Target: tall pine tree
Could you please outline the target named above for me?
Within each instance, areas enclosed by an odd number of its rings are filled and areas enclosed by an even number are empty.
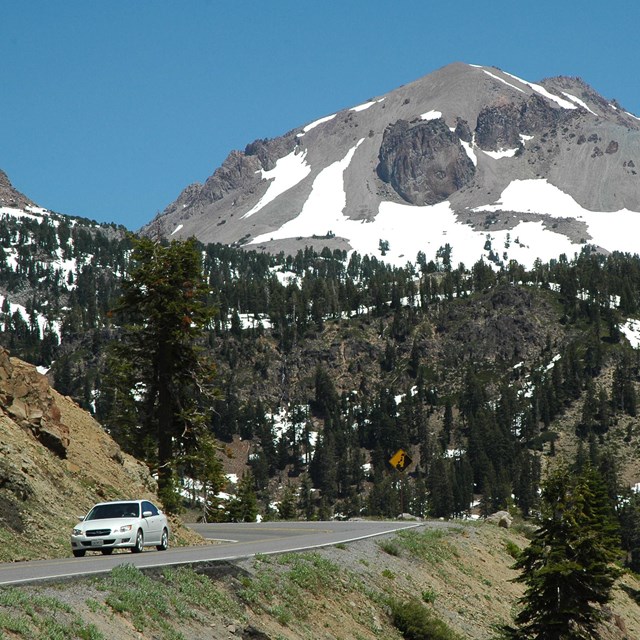
[[[542,495],[544,506],[542,522],[529,546],[523,552],[515,567],[522,571],[516,580],[526,585],[525,595],[520,600],[522,607],[516,618],[517,628],[507,629],[509,637],[519,640],[595,640],[599,639],[598,626],[604,615],[602,608],[610,599],[612,587],[619,570],[611,564],[619,555],[619,543],[613,510],[602,479],[596,471],[587,466],[580,474],[563,468],[552,474],[545,483]]]
[[[212,405],[214,365],[204,356],[200,343],[213,318],[213,310],[206,302],[208,290],[202,276],[200,252],[194,240],[163,245],[146,238],[135,240],[130,273],[122,282],[123,293],[116,311],[124,323],[120,339],[113,347],[111,360],[114,404],[109,421],[117,434],[120,408],[125,409],[127,427],[135,432],[123,438],[136,453],[141,453],[157,468],[159,495],[167,511],[180,508],[175,488],[177,472],[185,456],[199,450],[200,437],[206,433],[208,418],[206,407]],[[136,407],[137,419],[133,424],[131,413],[132,404]]]

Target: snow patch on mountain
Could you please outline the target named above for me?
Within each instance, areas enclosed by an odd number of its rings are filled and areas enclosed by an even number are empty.
[[[56,335],[60,340],[61,332],[61,323],[57,320],[50,323],[45,316],[35,311],[33,319],[37,325],[39,330],[39,337],[42,338],[45,334],[48,331]],[[31,323],[31,317],[25,306],[8,301],[4,295],[0,294],[0,308],[4,306],[8,308],[8,314],[12,316],[17,313],[29,326]],[[4,325],[0,322],[0,328]],[[7,330],[5,325],[5,331]]]
[[[38,215],[34,212],[25,210],[8,207],[0,207],[0,216],[10,216],[17,219],[24,218],[36,219],[39,223],[43,221],[43,215]],[[30,207],[27,209],[35,209]]]
[[[380,99],[367,102],[357,106],[350,109],[350,111],[357,112],[363,111],[374,105],[383,101],[384,101],[384,98],[380,98]]]
[[[257,244],[271,240],[322,235],[330,231],[338,236],[348,238],[353,249],[361,254],[376,255],[387,262],[400,267],[414,261],[420,250],[431,257],[446,244],[450,244],[452,264],[462,262],[469,266],[481,258],[488,258],[490,250],[501,259],[513,259],[530,267],[538,257],[546,262],[562,253],[572,255],[580,251],[582,245],[573,243],[565,236],[551,231],[541,222],[522,222],[513,229],[493,232],[475,231],[471,226],[459,222],[449,202],[426,206],[415,206],[389,202],[381,202],[377,216],[370,222],[352,220],[343,215],[345,200],[342,175],[358,145],[349,151],[346,157],[327,168],[316,178],[311,195],[299,216],[276,231],[256,237],[250,244]],[[383,255],[381,249],[382,243],[387,247]]]
[[[582,245],[571,241],[565,235],[554,232],[542,222],[521,222],[514,229],[491,232],[475,231],[471,226],[459,222],[448,201],[430,206],[415,206],[383,201],[374,220],[368,222],[349,219],[343,213],[346,202],[344,186],[344,174],[363,138],[345,156],[322,171],[314,181],[311,193],[298,216],[276,230],[257,236],[248,245],[289,238],[321,236],[331,233],[348,239],[353,249],[362,254],[377,255],[387,262],[400,266],[413,262],[420,251],[432,257],[445,244],[451,245],[451,263],[471,265],[481,258],[489,258],[490,254],[502,261],[513,259],[526,266],[532,266],[537,257],[545,262],[563,253],[572,256],[580,251]],[[475,209],[489,212],[503,210],[542,212],[552,216],[565,217],[570,215],[583,218],[588,213],[569,196],[544,180],[515,180],[506,188],[496,203]],[[640,221],[640,214],[635,215]]]
[[[442,112],[435,110],[431,110],[423,114],[419,117],[423,120],[433,120],[438,119],[442,117]]]
[[[486,211],[493,212],[501,210],[510,210],[522,212],[530,212],[543,213],[559,217],[576,217],[587,212],[572,197],[550,183],[545,179],[513,180],[502,193],[500,197],[494,204],[477,207],[473,211]]]
[[[310,165],[306,161],[306,149],[302,154],[293,151],[285,157],[279,159],[273,169],[268,171],[262,170],[262,178],[268,180],[272,180],[266,192],[255,206],[241,217],[243,219],[248,218],[256,213],[279,196],[300,182],[310,173],[311,169]]]
[[[494,212],[502,210],[545,214],[554,217],[563,218],[572,217],[586,223],[590,237],[590,242],[601,247],[634,253],[638,251],[637,238],[640,228],[640,213],[626,209],[610,212],[590,211],[582,207],[570,196],[544,179],[531,179],[527,180],[515,180],[504,190],[496,203],[475,208],[474,211],[483,211]]]
[[[313,129],[319,125],[329,121],[333,119],[338,114],[332,114],[321,118],[305,126],[302,133],[298,133],[296,137],[302,137],[306,133]]]
[[[473,144],[463,141],[465,140],[460,140],[460,143],[464,149],[467,155],[471,160],[476,167],[478,163],[477,157],[473,148]]]
[[[584,101],[566,92],[562,92],[564,96],[573,102],[580,106],[594,115],[597,116],[598,114],[593,111]]]
[[[620,326],[620,329],[627,339],[632,347],[636,349],[640,348],[640,321],[636,319],[628,319],[624,324]]]
[[[257,244],[271,240],[295,237],[309,237],[313,235],[324,235],[330,231],[337,233],[336,229],[342,226],[346,218],[341,214],[346,204],[346,198],[343,175],[357,149],[365,139],[361,139],[351,148],[343,159],[335,162],[327,167],[316,177],[312,186],[312,190],[299,215],[286,223],[279,229],[256,237],[248,244]]]
[[[541,85],[529,82],[507,72],[503,72],[508,76],[526,85],[544,97],[556,103],[562,108],[572,110],[577,108],[578,106],[549,92],[546,88]]]
[[[509,158],[514,157],[518,150],[518,148],[514,148],[510,149],[501,149],[494,151],[481,150],[484,154],[494,159]]]
[[[504,79],[493,73],[477,65],[470,65],[481,70],[487,75],[500,82],[522,93],[525,93],[524,90],[510,83]]]

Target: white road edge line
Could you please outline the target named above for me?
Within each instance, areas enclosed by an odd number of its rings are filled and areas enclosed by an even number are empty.
[[[314,545],[309,545],[278,551],[251,553],[213,558],[207,558],[193,561],[185,560],[170,562],[163,562],[139,566],[133,565],[140,569],[148,569],[166,566],[188,565],[189,564],[195,565],[208,562],[217,562],[244,559],[254,557],[257,555],[274,555],[295,552],[347,543],[393,533],[397,531],[419,527],[425,523],[416,523],[388,530],[355,537],[342,539],[335,541]],[[108,573],[116,566],[121,566],[128,563],[124,562],[107,569],[100,569],[82,572],[83,573],[69,573],[39,578],[26,578],[18,580],[6,581],[0,581],[0,586],[5,585],[28,583],[32,583],[49,580],[53,580],[75,577],[80,578],[80,577],[104,573]]]

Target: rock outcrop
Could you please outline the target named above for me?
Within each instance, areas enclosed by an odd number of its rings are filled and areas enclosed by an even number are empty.
[[[293,134],[286,135],[273,139],[259,139],[247,145],[245,151],[245,156],[255,156],[259,159],[263,169],[269,171],[273,169],[279,159],[287,155],[296,148],[296,140]]]
[[[60,412],[54,401],[48,380],[34,369],[17,360],[12,359],[4,348],[0,348],[0,409],[15,422],[32,433],[39,442],[61,458],[66,458],[69,444],[69,429],[60,422]]]
[[[500,101],[485,107],[479,112],[475,132],[477,145],[482,149],[488,151],[496,151],[500,149],[512,149],[522,146],[521,134],[532,135],[549,130],[561,123],[575,117],[579,111],[554,108],[537,93],[520,102]]]
[[[23,209],[29,206],[34,206],[34,203],[24,195],[14,188],[8,177],[4,171],[0,170],[0,207],[7,207]]]
[[[414,205],[431,205],[446,200],[450,195],[471,182],[475,173],[475,166],[467,155],[458,138],[446,125],[442,118],[432,120],[409,122],[401,119],[385,130],[379,154],[378,174],[382,180],[390,184],[403,199]]]

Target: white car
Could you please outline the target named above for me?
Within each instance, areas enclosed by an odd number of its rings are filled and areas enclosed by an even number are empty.
[[[76,557],[83,557],[87,551],[92,550],[108,555],[118,548],[130,548],[133,553],[142,552],[145,546],[155,546],[159,550],[166,550],[169,545],[169,526],[166,515],[152,503],[146,500],[130,500],[99,503],[93,506],[87,515],[81,518],[80,522],[74,527],[71,536],[72,553]]]

